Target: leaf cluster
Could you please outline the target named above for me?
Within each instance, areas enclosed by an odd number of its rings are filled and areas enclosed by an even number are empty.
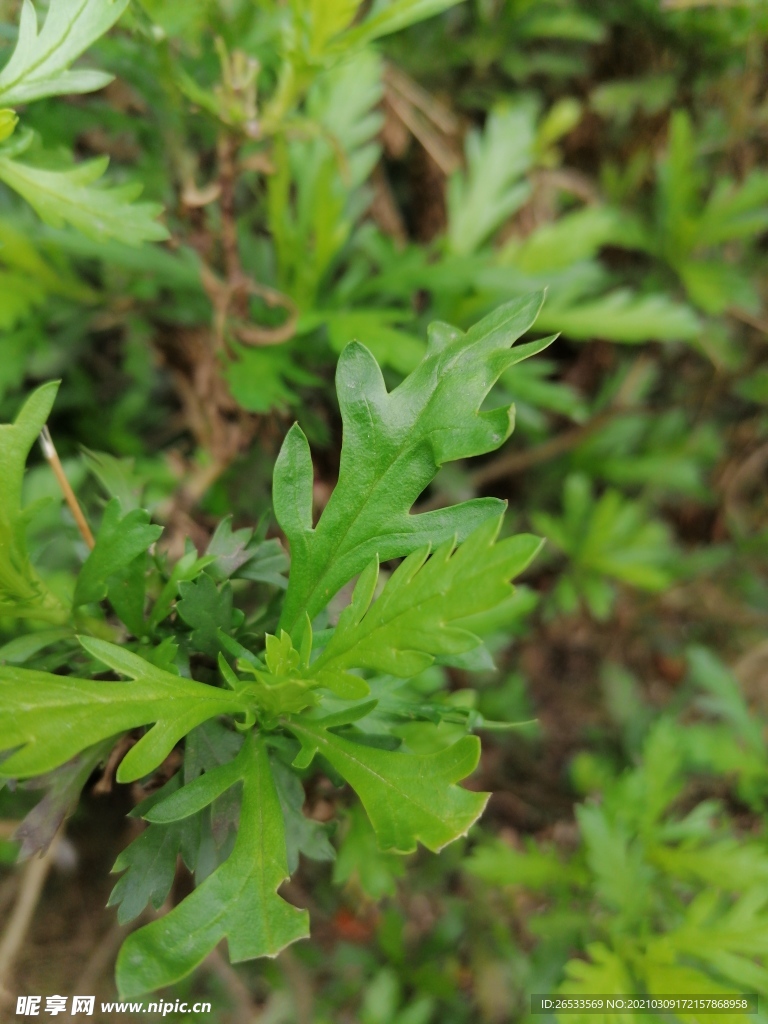
[[[482,646],[474,625],[512,596],[511,580],[528,566],[541,542],[527,535],[500,538],[503,503],[489,498],[419,515],[410,510],[443,463],[492,450],[506,440],[513,422],[510,408],[481,409],[486,396],[504,370],[552,341],[513,345],[532,326],[543,297],[535,295],[509,303],[465,332],[436,323],[423,362],[399,387],[388,393],[374,356],[359,343],[344,349],[336,382],[345,425],[340,482],[315,526],[312,521],[312,473],[308,442],[296,425],[289,431],[275,467],[273,502],[291,549],[291,566],[285,591],[286,556],[278,544],[223,520],[201,556],[191,547],[173,564],[157,550],[162,531],[141,507],[124,508],[127,490],[114,465],[91,458],[103,481],[121,494],[106,504],[94,545],[72,582],[70,603],[56,606],[62,628],[40,642],[63,645],[69,672],[27,667],[36,645],[17,651],[18,664],[0,664],[1,745],[3,778],[49,777],[48,839],[55,810],[126,732],[135,740],[116,770],[119,782],[150,778],[186,736],[183,771],[136,810],[150,826],[117,860],[125,874],[112,893],[123,921],[135,917],[148,901],[158,907],[168,894],[178,853],[197,877],[196,890],[164,917],[133,932],[119,955],[119,989],[128,997],[179,981],[226,936],[233,961],[271,955],[308,933],[307,916],[277,895],[277,889],[297,864],[299,852],[326,860],[332,853],[326,834],[302,816],[303,790],[294,771],[305,773],[315,759],[356,791],[383,854],[410,854],[420,843],[435,852],[466,833],[485,807],[487,796],[458,786],[478,765],[480,740],[465,733],[483,718],[456,715],[449,704],[426,706],[405,690],[378,709],[388,679],[417,677],[437,659],[457,658]],[[25,553],[20,481],[27,452],[50,410],[56,387],[47,385],[30,398],[13,426],[3,427],[10,487],[1,499],[8,530],[7,562],[30,592],[31,613],[42,617],[48,597]],[[398,723],[416,720],[429,738],[444,719],[459,724],[458,736],[426,752],[397,735]],[[335,626],[327,626],[326,606],[356,576],[354,592]],[[256,586],[272,593],[267,607],[241,606],[236,597]],[[377,593],[381,561],[404,558]],[[275,604],[283,608],[274,634],[267,629]],[[12,607],[24,602],[9,590]]]

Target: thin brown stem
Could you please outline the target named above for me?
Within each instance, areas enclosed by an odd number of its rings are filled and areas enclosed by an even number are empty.
[[[597,432],[618,415],[627,410],[621,409],[610,409],[596,416],[586,423],[566,431],[527,451],[510,451],[501,455],[474,471],[470,476],[470,481],[475,488],[479,488],[492,481],[505,476],[517,474],[569,451],[583,441]]]
[[[66,476],[48,428],[44,425],[39,438],[41,447],[44,455],[56,477],[68,506],[74,518],[81,535],[90,549],[94,548],[95,540],[75,494]]]
[[[237,159],[238,145],[231,133],[225,132],[220,135],[218,146],[218,165],[219,205],[221,216],[221,236],[223,268],[227,282],[231,285],[242,276],[237,235],[235,194],[237,179]]]
[[[24,869],[15,903],[0,941],[0,998],[7,995],[15,961],[28,933],[44,884],[55,858],[56,849],[63,830],[59,830],[45,854],[29,861]]]

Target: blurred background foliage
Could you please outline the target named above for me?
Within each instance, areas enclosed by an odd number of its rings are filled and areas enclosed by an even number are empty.
[[[466,327],[503,300],[545,285],[548,298],[536,328],[562,335],[545,355],[507,370],[499,388],[517,404],[517,430],[503,450],[469,469],[446,468],[422,502],[432,507],[479,492],[509,499],[508,528],[539,531],[549,542],[510,604],[487,626],[496,667],[470,679],[460,668],[432,669],[417,684],[494,719],[536,722],[488,737],[474,786],[495,793],[480,827],[442,854],[397,858],[379,853],[366,818],[327,778],[309,782],[306,812],[322,821],[341,811],[335,864],[305,862],[289,896],[312,910],[314,937],[272,961],[232,970],[216,959],[173,995],[212,998],[220,1021],[404,1024],[527,1021],[530,992],[768,992],[768,642],[768,384],[766,286],[768,219],[768,5],[693,0],[396,0],[348,26],[358,5],[331,0],[140,0],[88,56],[116,79],[94,95],[38,100],[23,116],[51,159],[109,157],[112,182],[142,182],[145,199],[162,204],[170,241],[137,247],[24,203],[7,188],[0,190],[0,420],[12,418],[28,388],[52,376],[64,379],[51,428],[69,474],[91,515],[100,516],[102,490],[141,498],[165,526],[168,549],[178,558],[188,537],[202,550],[223,515],[268,529],[271,464],[284,431],[296,418],[322,455],[315,490],[321,508],[335,479],[340,431],[331,383],[336,355],[354,337],[371,347],[393,385],[420,360],[426,324],[437,318]],[[112,958],[120,937],[95,878],[132,836],[120,818],[137,795],[121,791],[89,794],[70,824],[71,862],[49,884],[19,968],[29,992],[57,991],[75,975],[109,999]],[[67,571],[56,538],[77,533],[44,466],[28,473],[28,499],[48,498],[30,528],[34,559],[50,576]],[[3,828],[33,805],[35,792],[2,795]],[[15,845],[4,838],[0,908],[13,890]],[[2,43],[11,52],[20,4],[2,0]],[[0,642],[14,625],[0,620]]]

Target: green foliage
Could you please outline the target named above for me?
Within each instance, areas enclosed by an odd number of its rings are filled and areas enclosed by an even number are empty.
[[[0,149],[0,179],[28,202],[46,224],[56,228],[68,223],[94,240],[115,238],[127,244],[137,245],[144,241],[165,239],[168,232],[155,220],[161,208],[155,203],[131,203],[141,191],[141,185],[124,185],[112,188],[92,187],[103,175],[108,163],[106,158],[83,163],[70,168],[52,169],[31,166],[14,159],[20,150],[14,146],[10,152],[4,153]]]
[[[428,541],[438,544],[455,535],[463,540],[474,527],[500,510],[498,501],[480,499],[420,516],[408,515],[414,502],[444,463],[495,449],[509,436],[513,423],[508,407],[480,413],[479,406],[502,371],[545,347],[552,338],[510,351],[510,346],[533,324],[543,297],[535,295],[506,305],[479,323],[466,335],[444,324],[432,325],[427,353],[418,368],[393,392],[388,395],[378,366],[367,348],[354,342],[343,351],[337,373],[337,388],[345,433],[338,484],[316,527],[312,526],[312,468],[308,445],[299,427],[291,429],[275,465],[274,512],[292,547],[292,571],[281,620],[282,627],[301,636],[303,614],[314,617],[341,588],[376,556],[381,560],[407,555]]]
[[[148,512],[136,508],[122,517],[120,501],[116,497],[107,506],[95,546],[86,560],[78,576],[74,597],[74,605],[97,602],[105,598],[108,594],[110,578],[125,568],[147,550],[162,533],[162,528],[150,525]]]
[[[93,187],[106,171],[108,159],[102,158],[72,166],[32,166],[16,159],[33,144],[33,133],[26,129],[11,139],[18,121],[12,110],[6,110],[0,133],[0,179],[29,203],[45,223],[55,227],[71,225],[97,241],[115,238],[130,245],[167,238],[167,231],[155,221],[162,208],[157,204],[132,202],[143,189],[139,184],[123,185],[113,188]],[[24,0],[16,46],[0,75],[0,104],[24,104],[45,97],[73,93],[85,93],[100,89],[111,81],[112,76],[92,69],[70,69],[70,65],[117,21],[127,7],[127,0],[55,0],[51,3],[42,29],[38,31],[37,17],[31,0]]]
[[[642,504],[624,499],[618,491],[609,490],[596,500],[585,475],[572,475],[566,480],[563,496],[563,514],[560,520],[544,512],[535,513],[532,519],[536,527],[570,558],[569,571],[560,577],[555,598],[564,611],[574,610],[578,597],[583,597],[596,618],[607,618],[615,596],[612,579],[649,591],[663,590],[671,581],[672,550],[668,531],[662,522],[649,520]]]
[[[14,840],[0,842],[0,868],[46,848],[98,773],[127,780],[143,829],[118,857],[111,903],[122,923],[171,905],[170,913],[133,933],[119,959],[120,989],[131,996],[170,984],[181,997],[210,991],[226,1016],[226,993],[208,969],[187,977],[226,938],[233,959],[269,956],[308,932],[307,916],[276,893],[311,908],[320,939],[242,973],[266,1018],[401,1024],[526,1022],[529,992],[766,992],[764,661],[766,386],[763,358],[766,201],[763,91],[768,20],[758,5],[557,0],[264,3],[167,0],[50,0],[42,30],[27,0],[2,29],[0,84],[0,422],[0,464],[0,817],[23,822]],[[49,466],[27,456],[46,420],[97,541],[89,555]],[[97,812],[89,799],[77,812],[80,844]],[[471,830],[488,797],[496,789],[484,833]]]
[[[435,852],[465,833],[480,815],[487,801],[488,794],[471,793],[453,784],[474,772],[480,753],[480,744],[476,737],[465,737],[446,749],[429,755],[410,754],[373,747],[363,747],[329,730],[339,723],[336,715],[328,718],[292,724],[290,728],[303,745],[295,763],[304,769],[318,752],[346,779],[357,793],[367,812],[382,850],[410,854],[419,842]]]
[[[42,386],[29,397],[13,424],[0,424],[0,475],[3,481],[2,501],[0,505],[0,611],[18,616],[30,616],[51,621],[62,621],[64,609],[62,603],[40,578],[31,563],[26,544],[26,528],[32,509],[22,509],[22,482],[27,455],[45,423],[55,398],[58,385],[54,383]]]
[[[533,164],[534,122],[529,103],[500,108],[490,113],[483,133],[471,132],[467,140],[467,174],[457,172],[451,180],[448,193],[449,219],[449,244],[456,253],[472,253],[515,212],[519,209],[530,195],[530,183],[521,179]]]
[[[0,673],[3,707],[9,710],[0,730],[0,749],[16,750],[1,766],[5,777],[27,777],[44,773],[62,764],[81,750],[85,736],[91,742],[116,735],[140,725],[156,723],[120,764],[120,781],[131,781],[149,773],[161,763],[180,738],[201,722],[221,714],[244,713],[249,706],[241,696],[188,680],[164,671],[132,653],[106,641],[83,637],[80,642],[87,652],[116,672],[127,676],[134,682],[105,686],[99,682],[19,668],[4,667]],[[33,686],[34,700],[30,700],[26,686]],[[68,730],[61,729],[63,718],[67,721]]]
[[[645,733],[640,759],[624,772],[598,762],[593,754],[579,754],[574,766],[575,782],[593,798],[576,811],[581,845],[564,863],[557,855],[532,845],[522,852],[498,842],[477,848],[466,868],[474,876],[496,886],[512,886],[546,894],[553,923],[558,922],[561,905],[578,906],[585,956],[565,963],[561,994],[568,995],[647,993],[653,995],[696,993],[723,997],[738,990],[765,993],[768,983],[765,937],[765,886],[766,862],[764,837],[734,836],[718,802],[703,803],[686,814],[680,803],[699,733],[720,728],[712,723],[684,724],[662,714]],[[693,648],[688,655],[693,677],[718,697],[706,706],[740,742],[754,743],[758,724],[749,714],[735,679],[707,649]],[[723,768],[712,761],[698,764],[699,770],[719,773]],[[761,775],[765,781],[768,764],[760,747]],[[584,1012],[576,1019],[587,1021],[593,1016]]]
[[[188,898],[160,919],[129,935],[121,951],[117,967],[118,986],[126,999],[169,984],[191,972],[226,935],[232,962],[263,956],[273,956],[290,943],[309,934],[308,913],[297,909],[277,895],[276,889],[288,876],[283,818],[267,755],[266,740],[248,733],[239,755],[226,768],[226,789],[239,782],[242,786],[238,833],[232,854]],[[209,781],[215,773],[215,768],[152,808],[153,818],[168,821],[184,818],[211,801]]]
[[[395,853],[382,851],[376,839],[376,835],[366,815],[359,806],[353,805],[348,814],[343,837],[334,865],[333,879],[336,884],[347,884],[357,887],[370,898],[376,900],[395,894],[398,879],[405,875],[405,865],[401,856]]]
[[[38,30],[37,16],[31,0],[24,0],[19,27],[18,39],[12,55],[0,73],[0,104],[23,104],[47,96],[91,92],[107,85],[113,76],[89,69],[70,70],[70,65],[117,21],[126,9],[129,0],[52,0],[42,29]]]
[[[126,871],[111,895],[123,922],[166,900],[177,854],[198,874],[198,888],[166,916],[129,936],[116,969],[121,992],[127,997],[173,983],[191,972],[226,935],[233,961],[274,954],[307,933],[307,916],[277,897],[276,889],[297,865],[299,853],[326,861],[332,853],[325,830],[302,817],[302,786],[283,761],[304,772],[316,756],[356,790],[382,853],[412,853],[419,842],[435,852],[466,833],[482,812],[488,796],[456,785],[476,769],[481,743],[464,731],[483,716],[455,713],[450,703],[423,707],[414,693],[383,700],[384,719],[374,715],[379,702],[360,672],[373,672],[372,681],[417,675],[439,657],[462,655],[482,644],[470,627],[511,598],[510,580],[526,568],[541,543],[527,535],[496,540],[502,524],[497,500],[473,502],[413,518],[408,510],[443,462],[495,448],[513,428],[510,408],[478,411],[487,392],[504,369],[549,344],[536,341],[510,352],[510,347],[535,319],[542,297],[534,295],[501,308],[466,335],[443,324],[433,325],[425,359],[395,392],[388,395],[378,365],[365,347],[353,343],[342,356],[337,385],[346,428],[339,484],[315,530],[311,528],[311,464],[306,437],[293,426],[275,467],[274,505],[293,549],[282,620],[286,627],[273,636],[234,605],[236,575],[281,592],[284,557],[276,542],[253,543],[253,531],[222,522],[203,557],[188,549],[172,568],[147,556],[162,532],[140,507],[124,513],[117,497],[106,506],[96,543],[74,582],[74,610],[107,599],[136,639],[123,647],[92,635],[79,637],[82,650],[97,664],[70,653],[88,676],[106,666],[132,682],[109,682],[37,669],[0,666],[0,749],[10,753],[2,763],[3,776],[26,778],[54,770],[92,744],[143,726],[152,726],[124,756],[116,774],[120,782],[151,775],[186,735],[185,772],[138,809],[150,826],[119,858],[115,869]],[[8,439],[9,465],[20,478],[27,449],[50,407],[54,391],[49,387],[31,398]],[[444,717],[454,730],[435,750],[405,743],[391,727],[414,717],[428,722],[426,740]],[[360,572],[360,578],[336,628],[313,635],[312,622],[343,584]],[[184,677],[193,656],[217,656],[225,687]],[[380,560],[408,556],[373,602]],[[210,834],[218,851],[205,872],[200,863]],[[119,623],[83,619],[85,628],[120,630]],[[246,734],[242,746],[232,745],[231,724]],[[5,499],[8,515],[18,503],[20,486]],[[233,848],[227,848],[229,825],[239,821]],[[111,480],[114,468],[98,463],[101,476]],[[237,657],[235,672],[224,655]]]
[[[491,520],[477,528],[455,552],[453,542],[444,543],[427,561],[428,549],[418,550],[407,557],[387,582],[372,607],[370,602],[377,586],[378,566],[374,561],[360,576],[350,603],[342,614],[332,638],[311,668],[313,677],[322,678],[354,666],[359,666],[401,677],[413,676],[429,667],[437,656],[462,654],[478,646],[481,639],[462,626],[462,620],[495,608],[512,594],[509,582],[526,568],[541,546],[538,538],[521,535],[494,543],[501,525],[500,520]]]

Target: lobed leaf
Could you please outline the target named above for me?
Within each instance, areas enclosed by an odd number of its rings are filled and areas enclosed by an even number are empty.
[[[53,95],[90,92],[101,88],[110,82],[113,76],[99,71],[87,69],[69,70],[69,65],[94,42],[111,28],[128,6],[129,0],[51,0],[43,28],[38,31],[37,15],[31,0],[24,0],[21,15],[17,42],[13,53],[0,74],[0,105],[13,105]]]
[[[162,532],[162,527],[150,525],[148,513],[141,509],[135,509],[122,516],[120,499],[113,499],[106,508],[95,546],[84,563],[77,580],[74,598],[74,606],[102,600],[107,594],[109,579],[132,562],[157,540]]]
[[[154,723],[153,728],[130,750],[118,769],[117,780],[126,783],[150,772],[162,762],[178,741],[196,726],[218,714],[241,714],[249,709],[248,697],[172,675],[122,648],[102,640],[81,637],[81,644],[93,657],[134,681],[127,683],[96,681],[9,666],[0,666],[0,704],[4,710],[0,725],[0,749],[13,751],[0,767],[4,777],[28,777],[52,770],[82,751],[84,743],[92,744],[134,728]]]
[[[415,850],[419,841],[434,853],[466,832],[484,810],[489,794],[471,792],[454,785],[477,768],[481,744],[476,737],[466,736],[446,749],[425,755],[388,750],[353,742],[330,730],[337,723],[333,718],[317,721],[302,718],[287,721],[286,726],[301,741],[302,749],[294,764],[305,768],[317,753],[321,754],[357,792],[372,824],[382,850],[409,853]]]
[[[476,499],[445,509],[410,516],[410,508],[444,463],[494,450],[511,434],[514,412],[508,407],[479,412],[482,402],[501,374],[519,357],[509,349],[534,322],[544,299],[538,292],[504,304],[466,333],[439,322],[430,326],[427,352],[418,367],[392,393],[387,392],[379,366],[367,348],[353,341],[340,356],[336,380],[344,430],[338,485],[314,529],[312,525],[312,463],[307,439],[297,424],[290,429],[275,466],[273,496],[275,514],[291,544],[291,574],[280,625],[299,643],[306,614],[311,620],[342,586],[377,557],[381,560],[404,556],[429,543],[440,544],[454,537],[461,541],[482,522],[501,513],[504,505],[496,499]]]
[[[99,158],[62,169],[50,169],[31,166],[20,162],[8,155],[0,153],[0,179],[28,202],[44,222],[54,228],[69,224],[98,242],[112,237],[128,245],[137,245],[144,241],[158,241],[168,237],[167,231],[156,219],[163,208],[153,203],[133,203],[141,191],[139,184],[129,184],[112,187],[95,187],[95,182],[102,177],[108,164],[108,158]]]
[[[532,188],[525,175],[533,164],[536,127],[536,106],[526,99],[516,103],[500,105],[490,112],[483,132],[470,131],[466,143],[467,171],[456,173],[450,178],[447,197],[449,216],[448,242],[452,251],[464,255],[474,252],[516,211],[529,199]]]
[[[282,811],[263,738],[250,733],[230,771],[243,783],[240,823],[234,848],[228,859],[171,912],[130,935],[122,947],[117,964],[117,982],[122,998],[130,998],[173,983],[191,973],[223,938],[227,937],[230,959],[234,962],[265,956],[274,956],[290,943],[309,935],[307,912],[291,906],[277,894],[277,888],[288,876],[285,834]],[[193,790],[196,783],[184,788]]]
[[[194,869],[200,842],[200,824],[198,819],[191,818],[169,824],[151,824],[119,854],[111,871],[123,873],[111,892],[107,906],[117,906],[118,923],[125,924],[137,918],[148,904],[158,911],[168,896],[174,881],[180,853],[189,869]],[[140,804],[132,813],[138,814],[178,789],[180,779],[176,774],[163,787]]]
[[[325,649],[311,667],[312,674],[320,677],[353,668],[366,668],[403,677],[411,676],[425,669],[440,655],[461,654],[478,646],[482,641],[462,624],[466,617],[492,610],[512,594],[510,579],[524,570],[543,543],[533,536],[523,535],[496,541],[502,521],[500,517],[480,525],[458,549],[452,541],[445,542],[429,559],[429,548],[420,549],[408,556],[388,581],[378,599],[370,605],[379,569],[375,562],[361,575],[349,606],[343,612],[333,636]]]

